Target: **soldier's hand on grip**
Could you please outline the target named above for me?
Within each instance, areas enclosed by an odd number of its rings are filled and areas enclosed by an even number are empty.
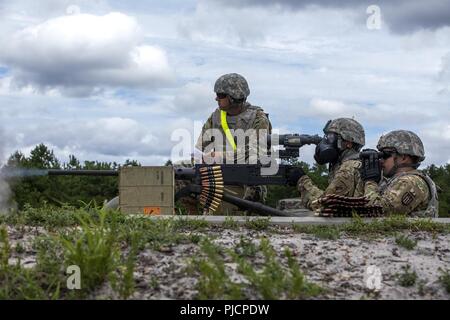
[[[366,182],[367,181],[374,181],[378,183],[381,179],[382,172],[381,171],[381,165],[379,159],[379,153],[377,150],[369,149],[364,149],[360,154],[361,166],[360,170],[361,179]]]

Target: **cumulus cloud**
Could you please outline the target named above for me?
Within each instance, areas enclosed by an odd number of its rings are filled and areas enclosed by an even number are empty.
[[[413,124],[420,124],[431,121],[436,118],[432,110],[427,110],[417,106],[406,105],[401,108],[387,104],[376,104],[371,106],[348,103],[342,101],[317,98],[310,100],[310,106],[302,110],[302,115],[325,120],[341,117],[346,117],[353,118],[365,125],[382,127],[399,126],[410,126]]]
[[[377,4],[380,8],[383,19],[393,31],[402,33],[416,31],[420,29],[429,29],[433,30],[450,25],[450,0],[431,0],[427,1],[415,0],[404,0],[392,1],[388,0],[370,1],[364,1],[356,0],[337,2],[339,1],[327,0],[316,1],[310,0],[243,0],[215,0],[215,2],[226,6],[232,6],[241,8],[246,6],[257,7],[262,7],[269,6],[273,10],[274,8],[292,10],[301,10],[320,7],[353,10],[356,14],[354,17],[359,21],[367,18],[365,9],[370,5]]]
[[[11,69],[14,81],[20,87],[31,85],[42,91],[57,89],[66,94],[78,96],[88,95],[99,91],[104,87],[133,87],[152,88],[170,85],[174,79],[174,73],[170,66],[165,52],[161,48],[142,44],[142,33],[135,19],[124,14],[115,12],[100,16],[88,14],[78,14],[50,19],[43,23],[24,29],[13,34],[8,40],[0,57]]]
[[[450,125],[447,120],[447,122],[441,122],[436,123],[431,126],[427,125],[422,129],[418,133],[422,139],[424,144],[426,156],[426,160],[424,162],[425,165],[440,163],[444,162],[450,164]]]
[[[211,84],[201,83],[188,83],[180,89],[176,95],[173,102],[174,110],[176,112],[180,112],[185,115],[189,115],[190,117],[205,116],[211,112],[217,104],[216,105],[215,96]]]
[[[232,45],[247,46],[257,41],[263,41],[265,38],[265,33],[269,26],[263,17],[267,15],[267,11],[259,9],[249,9],[243,8],[237,9],[232,7],[221,7],[211,3],[202,1],[197,4],[195,12],[188,16],[180,17],[178,24],[178,32],[181,36],[194,41],[205,41],[219,43],[225,47]]]
[[[450,83],[450,53],[448,53],[442,58],[441,69],[439,74],[439,78],[443,81],[448,83],[449,85]]]
[[[40,143],[54,147],[59,154],[95,154],[105,158],[113,159],[124,158],[152,158],[159,157],[168,159],[173,147],[176,143],[171,141],[172,133],[178,129],[183,129],[192,134],[194,130],[194,124],[192,120],[184,118],[175,119],[163,122],[154,120],[148,123],[129,118],[119,117],[110,117],[93,120],[77,121],[61,120],[56,123],[50,120],[40,122],[26,128],[22,128],[20,132],[22,138],[21,143],[23,149],[27,150]],[[193,144],[194,136],[188,142]]]

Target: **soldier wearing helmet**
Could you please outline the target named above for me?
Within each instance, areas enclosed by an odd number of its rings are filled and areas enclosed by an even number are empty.
[[[325,191],[319,189],[305,173],[301,168],[297,175],[299,178],[297,186],[301,196],[301,201],[304,206],[310,209],[314,210],[319,208],[317,201],[321,196],[331,194],[353,197],[363,196],[363,183],[360,177],[359,169],[361,165],[359,158],[359,151],[365,143],[365,133],[363,127],[355,120],[348,118],[340,118],[328,121],[323,130],[325,134],[323,139],[316,147],[314,157],[317,163],[321,165],[329,163],[329,185]]]
[[[205,151],[205,146],[211,141],[208,132],[211,129],[219,129],[223,136],[223,150],[214,150],[217,152],[224,152],[233,148],[230,147],[233,143],[226,135],[227,126],[229,130],[235,130],[240,129],[244,130],[254,129],[258,130],[265,129],[270,133],[272,126],[267,116],[261,108],[250,104],[246,100],[250,93],[248,83],[244,77],[236,73],[232,73],[223,75],[216,80],[214,87],[214,91],[216,94],[216,100],[218,104],[218,108],[213,112],[204,125],[202,129],[202,133],[198,140],[196,147],[201,151]]]
[[[364,182],[365,195],[369,198],[371,204],[382,206],[384,214],[400,214],[416,216],[433,217],[438,217],[438,204],[436,186],[429,176],[417,170],[421,163],[425,158],[424,146],[421,140],[415,133],[405,130],[396,130],[388,133],[380,137],[377,147],[378,151],[382,154],[382,160],[372,159],[366,163],[361,170],[361,175]],[[381,170],[373,170],[381,167],[385,180],[378,184],[381,179]],[[372,174],[377,171],[379,174]]]
[[[257,145],[257,141],[246,143],[240,145],[238,141],[233,135],[236,130],[241,129],[245,132],[253,128],[257,136],[261,130],[265,130],[266,134],[270,134],[272,127],[267,115],[261,107],[254,106],[247,102],[247,97],[251,94],[247,81],[242,75],[236,73],[232,73],[223,75],[217,79],[214,86],[214,90],[218,106],[203,126],[201,134],[197,141],[196,148],[202,152],[206,153],[209,151],[208,147],[214,139],[215,133],[219,132],[221,136],[222,145],[215,144],[214,152],[211,153],[215,159],[220,159],[220,162],[224,163],[231,158],[236,163],[248,163],[250,150],[255,151],[254,154],[258,155]],[[266,193],[267,193],[265,186],[243,188],[237,187],[230,188],[234,192],[248,200],[264,202]],[[236,211],[238,207],[228,206],[217,209],[225,211],[231,208],[231,211]]]

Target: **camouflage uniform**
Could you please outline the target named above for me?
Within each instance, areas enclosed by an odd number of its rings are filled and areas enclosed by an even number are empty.
[[[301,196],[301,201],[304,206],[312,210],[319,209],[320,205],[316,202],[320,197],[330,194],[334,194],[351,197],[356,197],[363,196],[364,192],[364,184],[360,176],[359,169],[361,166],[361,162],[359,159],[359,151],[352,149],[345,149],[340,155],[336,163],[329,165],[329,185],[325,191],[318,188],[306,174],[299,179],[297,186]],[[352,119],[344,118],[340,118],[333,121],[324,129],[325,133],[335,133],[339,135],[341,139],[352,142],[361,147],[365,144],[365,137],[364,130],[360,124]],[[337,144],[340,149],[340,145],[342,141]]]
[[[241,129],[245,131],[249,129],[253,129],[257,130],[264,129],[270,134],[272,128],[267,116],[261,108],[245,102],[241,113],[237,115],[227,115],[227,122],[230,129],[231,130]],[[206,141],[210,141],[209,129],[219,129],[223,136],[224,146],[222,151],[226,152],[231,149],[225,135],[221,122],[220,108],[217,108],[209,117],[203,126],[201,134],[197,141],[196,148],[204,152],[204,146],[202,143],[202,138]],[[245,152],[233,152],[233,158],[238,162],[237,154],[246,155],[246,160],[250,150],[253,146],[245,144]]]
[[[242,129],[244,131],[251,129],[255,129],[258,135],[258,130],[265,129],[270,135],[272,127],[267,115],[262,108],[252,105],[245,100],[250,93],[246,80],[239,74],[232,73],[221,76],[215,83],[214,90],[217,93],[226,93],[233,104],[237,100],[241,100],[242,106],[242,112],[236,115],[226,115],[226,119],[230,130]],[[222,135],[223,139],[223,150],[214,150],[223,152],[224,158],[224,163],[227,156],[237,162],[248,163],[248,156],[251,154],[257,155],[258,151],[255,145],[245,143],[243,146],[238,145],[236,151],[233,151],[226,138],[221,121],[221,111],[218,107],[209,117],[203,126],[201,134],[195,147],[203,152],[211,139],[209,129],[218,129]],[[233,195],[254,201],[265,202],[267,191],[265,186],[246,187],[232,186],[226,186],[224,190]],[[216,212],[226,213],[239,210],[236,206],[223,203]]]
[[[438,217],[438,203],[436,186],[429,176],[415,169],[407,171],[396,173],[390,178],[381,182],[379,186],[375,181],[365,181],[365,196],[369,198],[370,204],[382,206],[384,214],[400,214],[424,217]],[[377,150],[390,149],[395,149],[398,154],[403,154],[418,157],[419,163],[425,159],[423,144],[419,137],[411,131],[401,130],[397,130],[389,133],[381,137],[377,146]]]
[[[359,170],[361,163],[357,158],[359,155],[357,151],[352,150],[348,150],[344,151],[343,156],[334,166],[330,166],[329,177],[329,185],[324,192],[317,187],[307,175],[300,178],[298,184],[298,189],[301,195],[301,200],[304,206],[313,210],[317,210],[320,206],[315,201],[324,195],[334,194],[351,197],[359,197],[364,195],[364,185],[360,177]]]

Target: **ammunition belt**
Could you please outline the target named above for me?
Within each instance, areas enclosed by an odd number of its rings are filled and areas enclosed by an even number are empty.
[[[221,166],[204,166],[199,169],[201,180],[201,186],[200,203],[203,207],[203,214],[213,214],[221,204],[224,189],[224,185],[222,171]]]
[[[316,211],[316,215],[320,216],[333,217],[351,217],[355,214],[362,216],[371,217],[378,217],[383,215],[382,206],[368,205],[369,200],[365,197],[348,197],[331,194],[332,195],[326,195],[317,200],[317,203],[321,205],[321,208]]]

